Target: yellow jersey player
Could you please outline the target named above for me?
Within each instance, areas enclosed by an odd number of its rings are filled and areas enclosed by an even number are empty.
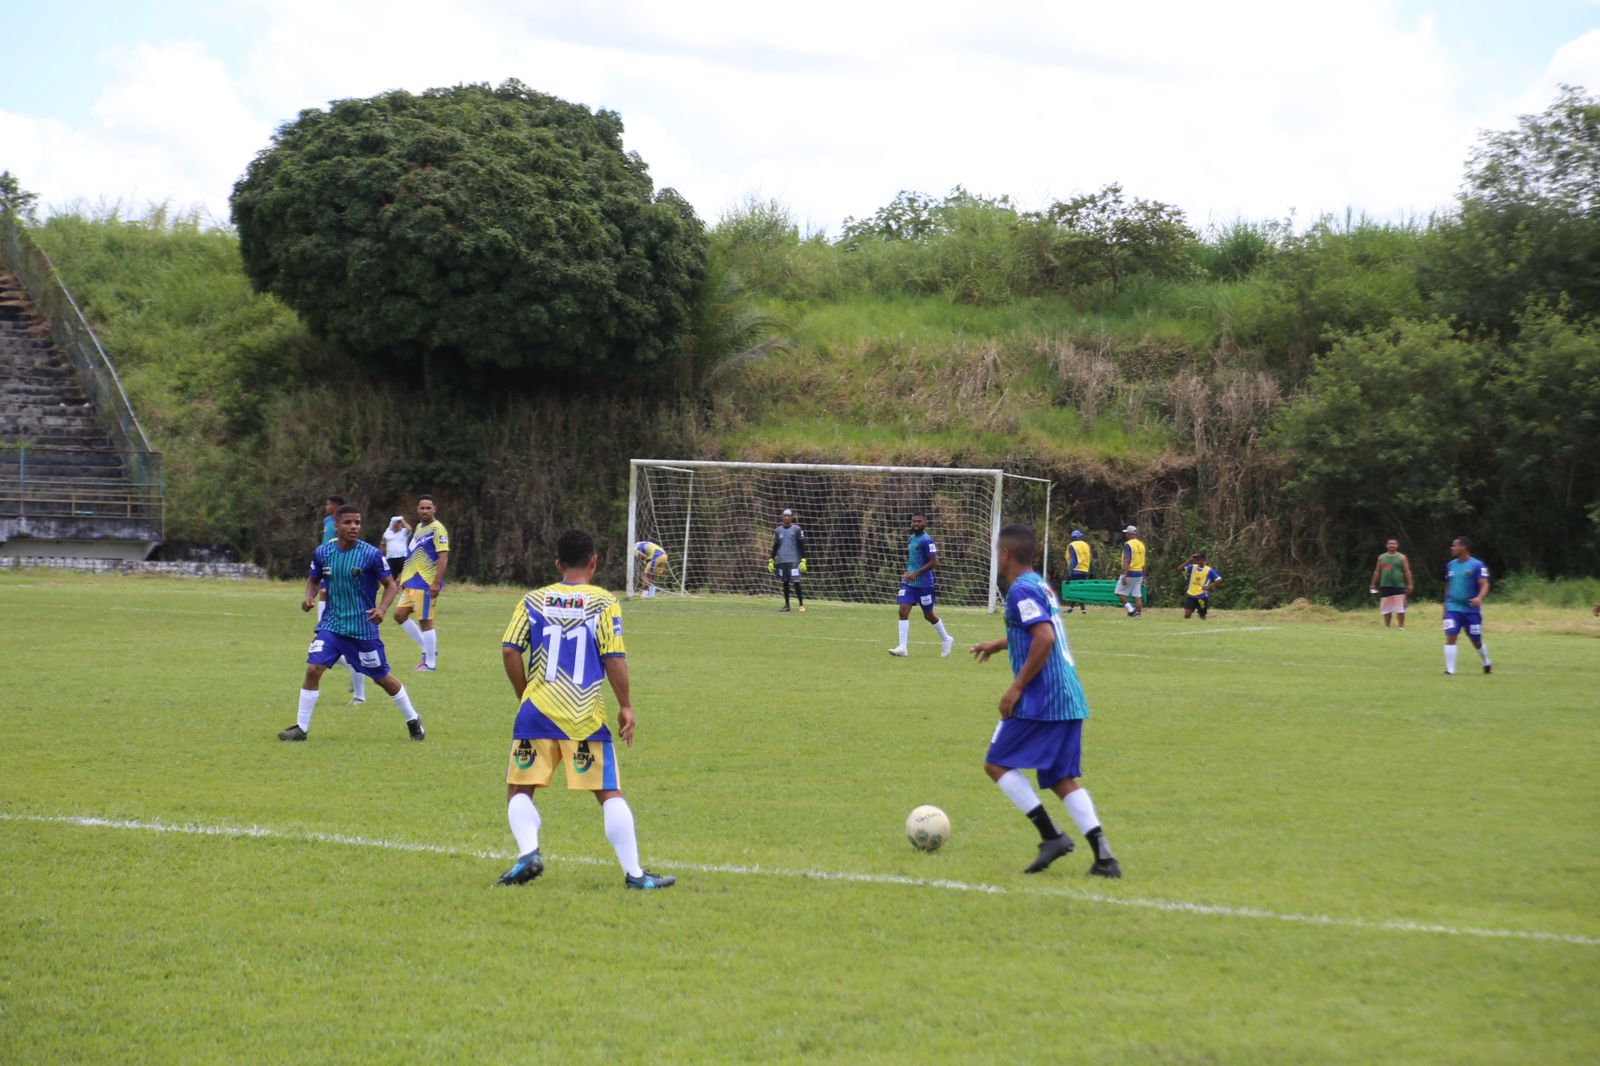
[[[540,816],[532,798],[537,788],[551,786],[557,766],[565,762],[568,789],[592,791],[601,805],[606,835],[625,874],[625,888],[647,890],[671,887],[676,878],[644,870],[640,864],[633,816],[621,790],[619,767],[604,704],[602,681],[608,682],[618,701],[616,735],[631,747],[636,723],[631,701],[620,604],[614,595],[592,583],[598,559],[592,535],[579,529],[563,533],[556,548],[563,581],[527,593],[518,603],[502,637],[503,667],[519,702],[507,772],[508,819],[519,850],[519,860],[499,878],[500,885],[526,884],[539,876],[545,867],[539,849]]]
[[[400,576],[401,595],[394,618],[422,650],[422,658],[414,672],[431,672],[437,667],[437,634],[435,630],[435,616],[448,566],[450,546],[448,530],[437,518],[435,501],[431,495],[423,494],[417,500],[418,524],[412,535],[411,548]],[[420,622],[410,619],[414,612],[420,613]]]
[[[643,586],[640,598],[654,598],[657,594],[656,582],[665,572],[668,561],[667,553],[660,545],[649,541],[642,541],[634,544],[634,552]]]

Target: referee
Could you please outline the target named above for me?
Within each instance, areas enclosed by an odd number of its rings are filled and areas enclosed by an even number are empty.
[[[781,516],[781,524],[774,529],[774,536],[769,554],[768,573],[776,573],[782,581],[784,603],[779,611],[786,612],[791,610],[790,604],[791,586],[798,601],[799,612],[805,613],[805,609],[800,580],[807,568],[805,532],[795,521],[792,509],[784,509]]]

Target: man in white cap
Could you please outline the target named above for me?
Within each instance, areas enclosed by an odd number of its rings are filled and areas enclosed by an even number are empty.
[[[1138,528],[1131,524],[1122,529],[1125,537],[1121,563],[1121,573],[1115,591],[1129,617],[1142,617],[1143,598],[1142,594],[1146,563],[1146,546],[1138,537]]]
[[[775,527],[773,541],[769,552],[768,571],[778,576],[782,582],[784,603],[779,611],[786,612],[791,610],[790,604],[791,588],[798,599],[799,612],[804,613],[805,609],[800,580],[807,568],[807,554],[804,530],[796,523],[793,510],[785,508],[781,515],[781,524]]]

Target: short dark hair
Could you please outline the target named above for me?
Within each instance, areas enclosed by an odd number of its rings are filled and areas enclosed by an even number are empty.
[[[1453,538],[1458,542],[1462,544],[1462,546],[1470,551],[1472,547],[1472,543],[1469,537],[1463,535]]]
[[[585,566],[596,555],[595,543],[592,535],[586,531],[574,529],[565,532],[560,536],[557,546],[557,556],[559,564],[564,568],[573,569]]]
[[[1024,560],[1030,566],[1034,565],[1037,555],[1038,543],[1036,534],[1032,527],[1022,524],[1012,524],[1001,529],[999,536],[999,546],[1011,551],[1013,555]]]
[[[326,497],[325,502],[329,502],[338,505],[345,505],[345,500],[342,496],[334,495],[330,495]]]
[[[415,501],[419,503],[423,501],[435,502],[434,497],[429,494],[420,494]]]
[[[334,516],[336,519],[347,514],[352,514],[361,515],[361,509],[355,505],[349,504],[342,504],[335,512]]]

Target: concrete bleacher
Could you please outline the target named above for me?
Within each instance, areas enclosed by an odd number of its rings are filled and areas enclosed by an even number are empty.
[[[109,559],[144,559],[161,543],[160,492],[131,479],[123,452],[108,436],[74,369],[60,357],[46,322],[18,278],[0,270],[0,555],[23,558],[64,556]]]

